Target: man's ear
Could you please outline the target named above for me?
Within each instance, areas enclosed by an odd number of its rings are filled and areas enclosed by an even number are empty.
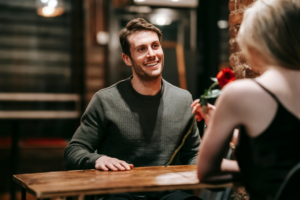
[[[132,66],[132,63],[131,58],[127,55],[123,53],[122,52],[122,56],[123,60],[127,66]]]

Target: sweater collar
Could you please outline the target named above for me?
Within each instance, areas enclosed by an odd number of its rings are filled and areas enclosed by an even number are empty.
[[[164,81],[162,78],[161,85],[161,89],[157,94],[152,96],[153,95],[143,95],[137,92],[133,87],[131,83],[131,80],[133,76],[132,75],[129,79],[128,77],[128,82],[130,86],[131,90],[134,95],[135,96],[140,99],[148,101],[155,101],[161,98],[163,94],[164,90]]]

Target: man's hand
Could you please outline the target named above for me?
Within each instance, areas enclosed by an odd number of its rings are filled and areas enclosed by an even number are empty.
[[[211,120],[212,116],[213,115],[215,110],[215,106],[211,105],[212,104],[207,104],[206,109],[207,109],[207,113],[205,113],[203,109],[199,103],[200,100],[198,99],[191,104],[191,106],[193,109],[192,111],[195,116],[197,120],[198,121],[202,121],[200,120],[204,119],[207,126],[208,126]]]
[[[114,171],[118,171],[118,170],[122,171],[129,170],[133,168],[133,165],[131,164],[129,164],[124,161],[114,158],[113,158],[106,156],[101,156],[101,157],[97,159],[95,165],[95,169],[97,169],[105,171],[111,170]]]

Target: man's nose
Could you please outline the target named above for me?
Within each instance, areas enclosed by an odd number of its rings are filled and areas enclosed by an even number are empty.
[[[155,53],[151,47],[149,49],[148,47],[148,51],[147,55],[148,57],[152,57],[155,56]]]

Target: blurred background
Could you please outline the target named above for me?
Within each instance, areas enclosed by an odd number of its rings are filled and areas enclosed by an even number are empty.
[[[162,44],[165,57],[164,79],[177,86],[189,90],[195,100],[211,84],[210,77],[214,77],[221,68],[228,67],[229,49],[228,17],[229,13],[228,0],[55,0],[0,0],[0,161],[0,199],[13,199],[20,198],[19,189],[11,181],[12,174],[58,171],[64,170],[63,163],[63,151],[79,125],[81,116],[94,93],[103,88],[111,85],[122,79],[128,78],[131,74],[131,68],[126,66],[122,61],[118,35],[120,30],[133,18],[141,17],[154,24],[161,30],[164,36]],[[198,124],[201,136],[203,124]]]

